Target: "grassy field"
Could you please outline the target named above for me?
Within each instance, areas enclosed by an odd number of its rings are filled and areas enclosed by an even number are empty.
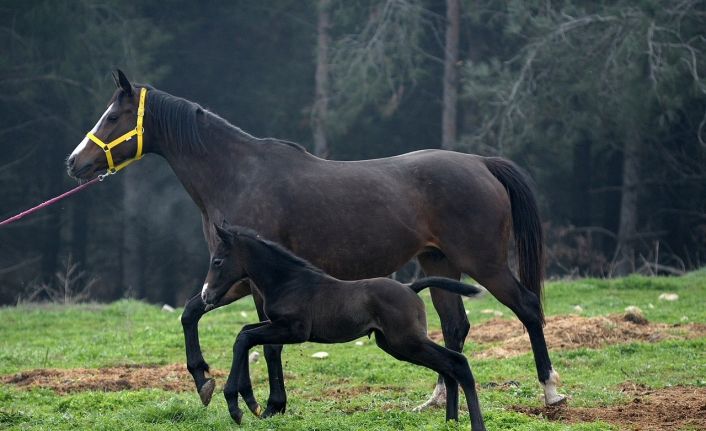
[[[428,397],[436,377],[431,371],[392,359],[375,346],[374,340],[363,339],[362,347],[353,343],[334,345],[306,344],[286,347],[283,356],[289,401],[287,414],[261,421],[246,413],[242,429],[330,430],[469,429],[468,415],[463,408],[460,423],[445,424],[443,408],[413,414],[412,408]],[[90,304],[73,306],[31,305],[0,309],[0,376],[12,375],[27,370],[45,368],[92,368],[128,364],[181,364],[185,360],[179,313],[162,312],[157,306],[126,300],[107,305]],[[195,392],[173,392],[150,388],[115,392],[89,391],[60,395],[48,389],[25,389],[0,383],[0,428],[38,430],[90,429],[94,430],[139,429],[237,430],[230,419],[221,392],[224,380],[221,376],[213,403],[207,408],[202,407]],[[670,339],[653,342],[628,342],[595,349],[551,350],[552,359],[564,382],[560,391],[571,396],[571,408],[607,408],[631,401],[620,388],[626,382],[655,389],[675,387],[699,388],[706,385],[706,337]],[[546,283],[546,311],[549,316],[576,314],[574,307],[580,305],[584,316],[620,315],[630,304],[641,308],[649,322],[706,324],[706,271],[700,271],[677,278],[632,277],[614,280],[583,280]],[[491,430],[593,430],[622,429],[618,425],[597,421],[570,424],[515,412],[510,406],[541,406],[531,353],[508,358],[478,358],[473,355],[489,346],[473,342],[473,329],[465,350],[477,379],[486,426]],[[251,299],[246,299],[224,309],[216,310],[203,318],[199,329],[205,357],[214,369],[228,370],[234,337],[243,324],[257,321]],[[480,300],[465,301],[472,325],[479,325],[493,315],[481,313],[487,309],[501,311],[508,320],[514,317],[493,298],[488,295]],[[267,395],[266,366],[263,359],[250,366],[258,399],[263,403]],[[662,292],[678,293],[679,300],[672,302],[657,300]],[[429,305],[430,331],[439,328],[438,317]],[[321,361],[310,357],[312,353],[323,350],[331,355]],[[428,291],[422,295],[429,304]]]

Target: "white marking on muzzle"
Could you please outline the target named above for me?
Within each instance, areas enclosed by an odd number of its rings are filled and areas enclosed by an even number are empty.
[[[72,152],[69,157],[75,156],[85,149],[88,144],[89,140],[87,136],[84,136],[83,140],[80,143]],[[89,133],[95,133],[98,129],[104,119],[112,108],[114,103],[111,104],[99,119],[98,121]]]
[[[205,283],[202,288],[201,297],[203,302],[206,303],[206,292],[208,288],[208,283]]]

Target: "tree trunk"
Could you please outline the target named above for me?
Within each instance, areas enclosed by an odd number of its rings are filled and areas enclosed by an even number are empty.
[[[442,123],[442,133],[441,148],[449,150],[455,148],[457,137],[457,114],[458,80],[457,67],[459,47],[460,19],[460,0],[447,0],[445,46],[444,67],[443,90]]]
[[[618,237],[618,244],[616,254],[616,264],[613,275],[622,276],[635,271],[635,244],[637,229],[637,212],[639,176],[640,135],[636,132],[632,132],[625,140],[623,152],[623,162],[621,195]]]
[[[331,24],[330,19],[330,0],[319,0],[318,9],[318,20],[317,61],[315,77],[315,99],[313,117],[314,152],[318,156],[326,158],[330,153],[328,146],[326,134],[326,122],[328,113],[329,59],[329,48],[331,40],[330,31]]]

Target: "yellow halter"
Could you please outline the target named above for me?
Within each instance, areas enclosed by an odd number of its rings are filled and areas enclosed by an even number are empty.
[[[132,130],[117,138],[107,144],[98,138],[91,132],[87,133],[87,137],[98,146],[104,150],[109,168],[103,176],[109,175],[113,174],[122,169],[134,161],[138,160],[142,157],[143,145],[143,136],[144,130],[143,125],[143,121],[145,109],[145,104],[147,92],[147,88],[141,88],[140,97],[137,113],[136,127]],[[134,157],[126,160],[115,167],[113,159],[111,150],[120,144],[129,141],[135,134],[137,137],[137,149]]]

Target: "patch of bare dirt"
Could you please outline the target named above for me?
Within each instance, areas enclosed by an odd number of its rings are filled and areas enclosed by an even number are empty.
[[[544,333],[548,346],[552,349],[598,348],[608,345],[639,341],[646,342],[654,342],[669,339],[685,339],[706,336],[706,324],[681,324],[673,325],[661,323],[637,323],[620,315],[589,317],[569,315],[548,317]],[[517,319],[511,320],[495,318],[470,328],[469,339],[476,342],[490,345],[477,352],[473,356],[484,358],[503,358],[515,356],[529,352],[531,348],[528,337],[522,324]],[[443,337],[440,331],[432,331],[429,335],[434,341],[441,341]]]
[[[171,391],[194,391],[195,387],[192,379],[184,364],[173,364],[164,366],[148,365],[123,365],[114,367],[100,368],[52,369],[36,369],[0,377],[0,382],[24,388],[43,388],[50,389],[59,394],[65,394],[91,390],[107,392],[148,388],[156,388]],[[213,370],[212,375],[219,377],[224,376],[223,372]]]
[[[528,415],[539,416],[552,421],[571,423],[602,421],[616,425],[623,429],[635,431],[653,431],[685,429],[706,430],[706,388],[702,388],[678,386],[660,389],[650,389],[643,386],[623,385],[622,391],[633,399],[626,404],[604,407],[581,408],[568,405],[556,407],[537,407],[515,406],[511,407],[512,411],[520,412]]]

